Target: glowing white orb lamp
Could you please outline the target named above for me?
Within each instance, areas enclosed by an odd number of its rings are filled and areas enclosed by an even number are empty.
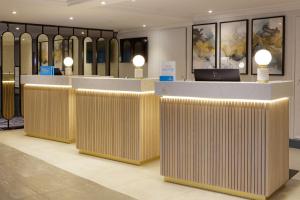
[[[74,62],[72,58],[71,57],[67,57],[64,59],[65,71],[65,75],[67,76],[71,76],[72,74],[72,66]]]
[[[272,55],[269,50],[264,49],[257,51],[257,53],[255,55],[255,61],[258,65],[257,72],[257,81],[261,83],[268,83],[269,81],[269,70],[268,65],[271,63],[272,59]]]
[[[133,60],[133,64],[135,67],[135,78],[143,78],[143,67],[145,64],[145,59],[144,57],[140,55],[135,55],[137,56],[134,56]]]

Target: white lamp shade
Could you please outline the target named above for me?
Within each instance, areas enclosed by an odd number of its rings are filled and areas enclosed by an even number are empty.
[[[143,67],[145,63],[145,58],[144,57],[140,55],[136,55],[133,59],[133,65],[136,67]]]
[[[73,59],[70,57],[66,57],[64,60],[64,65],[67,67],[71,67],[73,64]]]
[[[270,52],[271,51],[265,50],[267,49],[263,49],[258,51],[257,52],[255,55],[255,60],[257,64],[262,66],[266,66],[270,64],[272,60],[272,56]]]

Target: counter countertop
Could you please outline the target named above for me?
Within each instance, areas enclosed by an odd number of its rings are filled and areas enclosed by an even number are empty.
[[[257,100],[272,100],[280,98],[289,97],[293,96],[293,81],[273,81],[265,84],[261,83],[253,82],[203,82],[185,81],[187,82],[179,81],[176,82],[156,82],[155,87],[156,94],[162,96],[188,97],[197,98],[204,98],[227,99],[234,99]]]

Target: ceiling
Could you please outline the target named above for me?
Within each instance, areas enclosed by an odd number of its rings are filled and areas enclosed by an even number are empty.
[[[58,25],[71,26],[76,26],[90,28],[96,28],[113,29],[117,31],[135,29],[143,29],[142,26],[144,23],[148,27],[155,27],[168,26],[191,23],[198,18],[205,18],[211,15],[220,15],[226,13],[233,13],[251,9],[254,10],[262,8],[273,8],[275,5],[278,8],[288,7],[292,9],[300,9],[300,0],[105,0],[107,5],[101,5],[101,0],[0,0],[0,21],[11,21]],[[208,14],[208,10],[213,10],[213,14]],[[12,11],[17,11],[16,15],[12,15]],[[74,17],[74,20],[70,20],[69,17]]]

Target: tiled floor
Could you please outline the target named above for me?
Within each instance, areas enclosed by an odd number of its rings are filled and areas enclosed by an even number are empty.
[[[57,200],[61,199],[68,200],[80,200],[85,199],[96,200],[101,197],[101,199],[120,200],[133,200],[133,198],[103,187],[93,182],[70,173],[55,167],[45,162],[17,150],[13,148],[0,143],[0,200],[25,200],[29,199],[38,200]]]
[[[103,186],[130,196],[137,199],[146,200],[227,200],[242,199],[239,198],[202,190],[177,185],[163,182],[163,179],[160,175],[159,161],[155,161],[139,167],[112,161],[78,154],[74,144],[69,145],[61,143],[38,139],[24,136],[24,132],[21,130],[6,132],[0,132],[0,143],[8,145],[28,154],[45,161],[50,164],[79,176],[95,182]],[[287,185],[274,195],[271,200],[300,200],[300,174],[297,174]],[[290,149],[290,168],[300,170],[300,150]]]

